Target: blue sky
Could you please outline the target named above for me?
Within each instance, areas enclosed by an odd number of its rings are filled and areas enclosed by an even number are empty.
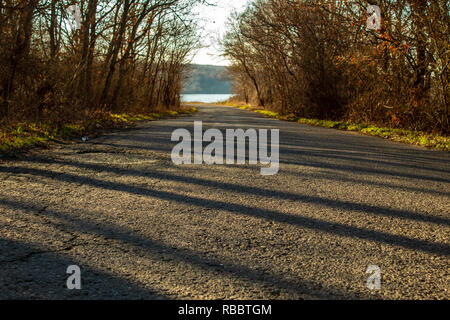
[[[198,51],[193,59],[193,63],[199,64],[228,65],[228,61],[220,57],[219,58],[220,53],[218,43],[218,39],[223,36],[226,30],[226,22],[228,17],[234,10],[241,11],[244,9],[249,0],[211,0],[210,2],[215,4],[215,6],[199,6],[196,11],[197,11],[201,26],[204,28],[202,39],[206,47]]]

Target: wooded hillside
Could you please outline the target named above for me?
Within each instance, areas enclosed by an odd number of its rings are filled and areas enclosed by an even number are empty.
[[[223,66],[203,65],[192,64],[188,66],[187,75],[184,85],[183,93],[188,94],[229,94],[231,91],[231,80],[227,72],[227,68]]]

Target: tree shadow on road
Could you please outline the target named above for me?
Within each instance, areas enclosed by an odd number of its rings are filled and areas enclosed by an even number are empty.
[[[93,187],[162,199],[179,203],[185,203],[191,206],[222,210],[239,215],[245,215],[292,225],[350,238],[358,238],[420,251],[441,255],[450,256],[450,245],[438,243],[412,238],[401,235],[395,235],[384,232],[371,230],[359,227],[302,216],[283,213],[278,211],[256,208],[243,205],[182,195],[171,192],[144,188],[123,183],[102,180],[68,173],[54,172],[50,170],[12,166],[8,167],[0,167],[0,172],[19,173],[50,178],[56,180],[93,186]],[[449,225],[448,219],[438,217],[421,215],[413,212],[403,211],[356,203],[344,203],[340,201],[307,196],[294,195],[292,199],[321,205],[328,201],[330,206],[357,208],[379,214],[387,214],[396,217],[416,219]],[[223,187],[231,188],[231,185],[218,184]],[[280,198],[289,194],[279,193]],[[234,190],[239,190],[237,185]],[[257,191],[258,187],[252,190]],[[262,194],[267,191],[262,190]]]
[[[65,249],[57,250],[48,248],[45,244],[32,244],[10,239],[0,238],[0,299],[27,299],[111,299],[166,299],[167,297],[162,294],[116,275],[87,266],[83,263],[70,257],[69,251]],[[70,275],[66,273],[67,267],[71,265],[78,265],[81,269],[81,289],[68,290],[66,283],[67,279]]]
[[[421,221],[450,226],[450,219],[431,215],[423,213],[414,212],[348,201],[331,199],[317,196],[303,195],[290,192],[285,192],[232,183],[222,182],[189,176],[176,175],[168,172],[158,172],[154,171],[119,168],[109,165],[104,165],[87,163],[71,160],[62,160],[54,159],[36,158],[33,162],[61,164],[99,172],[103,171],[126,176],[142,177],[143,176],[156,179],[179,182],[194,185],[200,185],[217,189],[219,191],[228,191],[265,197],[269,198],[289,200],[320,205],[333,208],[353,210],[370,213],[376,215],[386,216],[408,220]],[[23,168],[17,168],[18,173],[28,173],[39,175],[39,172],[48,177],[53,177],[52,172],[39,169]],[[72,176],[76,181],[83,178],[79,176]],[[94,185],[101,183],[101,180],[93,181]],[[8,170],[0,167],[0,171],[10,172]],[[126,185],[121,185],[120,188],[126,188]],[[69,175],[67,180],[71,180]],[[140,192],[145,192],[145,190],[140,190]]]
[[[361,294],[357,295],[329,286],[325,283],[304,281],[299,279],[295,282],[280,275],[276,275],[269,272],[259,271],[246,266],[204,255],[195,251],[184,248],[177,248],[140,236],[132,230],[112,224],[103,224],[85,219],[80,219],[69,213],[47,209],[42,212],[40,205],[25,204],[9,200],[2,200],[2,206],[20,210],[24,214],[34,214],[38,213],[57,219],[59,229],[69,233],[74,232],[105,237],[110,240],[116,240],[146,250],[148,254],[153,256],[157,259],[167,259],[167,256],[176,261],[190,264],[207,272],[220,273],[238,279],[247,280],[284,291],[295,295],[311,297],[318,299],[344,299],[369,298],[374,296]],[[69,265],[78,263],[55,255],[44,263],[51,265],[51,270],[41,270],[37,272],[45,271],[46,276],[45,281],[50,284],[45,286],[42,290],[52,289],[56,286],[61,289],[55,291],[51,297],[64,297],[71,298],[70,294],[62,289],[65,268]],[[101,287],[101,283],[108,283],[111,289],[128,287],[127,291],[131,294],[130,298],[136,297],[147,298],[163,297],[159,295],[152,295],[144,289],[126,282],[122,279],[103,274],[95,270],[87,270],[83,273],[95,272],[91,276],[94,281],[93,287],[97,286]],[[35,281],[33,277],[26,277],[33,274],[33,263],[23,263],[24,270],[14,267],[17,271],[14,275],[7,275],[12,280],[15,276],[18,281],[9,282],[9,287],[20,281]],[[11,245],[11,241],[2,240],[1,244],[9,247],[8,252],[25,251],[38,251],[43,249],[37,249],[27,245],[14,243],[15,247]],[[104,298],[110,297],[103,289],[99,289],[98,295]],[[95,294],[91,296],[91,291],[86,291],[86,298],[96,298]],[[13,262],[0,261],[0,265]],[[128,294],[119,292],[122,298]],[[38,292],[33,292],[33,297],[40,294]],[[11,295],[18,297],[15,293]],[[100,279],[95,277],[100,275]],[[89,278],[85,282],[89,282]]]

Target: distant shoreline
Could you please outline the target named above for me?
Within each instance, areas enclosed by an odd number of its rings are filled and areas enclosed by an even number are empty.
[[[234,95],[229,93],[230,94],[181,94],[181,102],[185,103],[188,102],[214,103],[221,102],[227,100]]]

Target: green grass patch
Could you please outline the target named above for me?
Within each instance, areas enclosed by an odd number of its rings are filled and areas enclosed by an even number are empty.
[[[376,136],[394,141],[407,143],[420,146],[448,151],[450,151],[450,137],[427,133],[419,131],[413,131],[404,129],[380,127],[367,124],[358,124],[340,121],[335,121],[297,117],[293,115],[281,115],[275,112],[253,107],[248,105],[233,105],[229,102],[224,105],[236,107],[244,110],[248,110],[262,114],[269,117],[281,120],[292,121],[304,124],[342,130],[360,132],[367,135]]]
[[[135,125],[138,121],[151,120],[156,120],[161,118],[193,113],[197,111],[195,108],[184,108],[180,110],[156,113],[140,114],[130,114],[124,113],[118,114],[110,113],[99,116],[97,118],[84,121],[56,125],[56,124],[42,122],[38,123],[18,123],[0,128],[0,154],[10,154],[14,152],[36,146],[42,145],[52,140],[95,135],[106,129],[123,128]]]

